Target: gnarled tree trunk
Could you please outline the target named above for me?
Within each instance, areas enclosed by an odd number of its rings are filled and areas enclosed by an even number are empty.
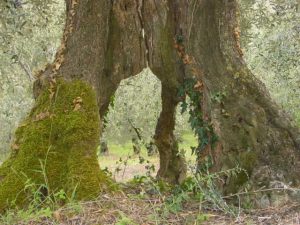
[[[66,23],[61,46],[58,51],[54,62],[41,71],[34,85],[34,94],[37,99],[34,107],[28,117],[17,131],[14,146],[14,150],[10,158],[0,167],[0,211],[10,206],[11,201],[20,206],[27,203],[31,193],[26,189],[28,182],[42,188],[43,195],[50,195],[62,189],[66,190],[69,195],[75,191],[77,199],[84,199],[94,197],[102,190],[108,187],[110,182],[100,170],[97,162],[96,151],[101,127],[99,118],[105,114],[112,96],[116,90],[121,80],[138,73],[150,63],[150,56],[155,55],[156,61],[160,61],[156,70],[160,78],[174,91],[178,85],[177,78],[174,73],[177,69],[175,54],[172,50],[172,33],[171,28],[166,31],[163,27],[158,28],[159,36],[155,40],[160,45],[155,47],[158,51],[150,54],[150,49],[154,49],[145,41],[144,6],[143,1],[110,1],[66,0]],[[177,152],[177,148],[168,155],[172,158]],[[171,120],[173,124],[175,119],[173,115]],[[173,19],[169,15],[167,20]],[[169,134],[173,135],[173,128]],[[164,151],[170,151],[164,147]]]
[[[65,28],[61,46],[57,53],[54,63],[47,66],[45,70],[40,73],[38,78],[34,85],[34,93],[37,98],[36,103],[30,114],[17,130],[11,156],[0,168],[0,211],[14,205],[21,206],[28,203],[33,195],[32,188],[27,188],[33,186],[45,196],[52,195],[63,189],[70,197],[74,192],[77,199],[87,199],[97,197],[102,190],[110,188],[110,181],[99,168],[96,152],[100,134],[99,97],[102,70],[105,66],[107,38],[109,28],[107,24],[110,16],[110,3],[101,3],[97,1],[72,1],[66,0],[67,11]],[[116,85],[106,80],[108,86]]]
[[[180,183],[186,178],[187,166],[183,155],[179,151],[178,147],[178,143],[174,135],[176,107],[179,101],[178,99],[177,92],[169,89],[163,84],[161,98],[162,96],[162,111],[158,121],[154,138],[155,139],[155,143],[158,148],[160,156],[160,167],[158,173],[158,177],[163,179],[170,183]]]
[[[300,136],[299,129],[294,126],[287,115],[280,111],[278,106],[271,99],[264,85],[249,71],[243,59],[239,43],[238,7],[237,2],[232,0],[212,1],[207,0],[195,3],[195,11],[190,11],[193,16],[193,20],[190,31],[186,34],[188,42],[186,44],[189,54],[194,57],[204,75],[204,82],[208,90],[208,94],[211,98],[206,101],[207,113],[211,119],[215,131],[219,137],[219,141],[214,149],[199,154],[211,155],[213,162],[213,171],[231,168],[238,165],[247,171],[241,173],[236,177],[227,178],[221,187],[226,194],[237,192],[243,188],[252,190],[262,188],[277,188],[287,184],[295,187],[299,186],[300,178]],[[287,202],[288,197],[282,201],[277,198],[276,193],[262,193],[256,197],[258,205],[263,206]],[[220,94],[224,97],[219,102],[213,100],[214,94]]]
[[[85,194],[89,189],[94,196],[106,182],[103,175],[99,176],[95,152],[100,126],[97,113],[103,116],[108,107],[110,99],[121,80],[138,73],[148,65],[161,81],[163,88],[162,93],[163,107],[156,131],[156,141],[161,155],[161,166],[158,176],[174,183],[180,182],[185,172],[184,161],[179,157],[173,134],[174,124],[174,113],[177,102],[177,91],[184,83],[185,79],[193,76],[204,84],[203,113],[204,119],[212,122],[214,131],[220,137],[216,147],[209,146],[202,152],[198,152],[201,164],[202,155],[211,157],[213,163],[212,172],[240,165],[248,173],[241,173],[236,177],[229,177],[221,187],[225,193],[233,193],[247,185],[253,188],[264,186],[268,188],[279,182],[290,183],[298,186],[300,180],[299,159],[299,132],[271,100],[264,87],[247,68],[243,60],[239,44],[239,28],[237,20],[238,10],[236,0],[193,0],[189,1],[173,0],[129,0],[109,1],[87,0],[66,0],[67,8],[67,19],[62,44],[56,56],[55,62],[43,71],[35,84],[34,92],[38,98],[36,105],[26,121],[25,125],[20,127],[16,136],[15,153],[0,169],[0,210],[4,209],[17,193],[24,188],[24,180],[29,179],[40,184],[43,177],[33,173],[31,168],[38,169],[41,161],[46,175],[52,177],[49,181],[50,190],[68,186],[71,179],[74,187],[80,182],[81,198],[85,198]],[[15,172],[19,174],[24,173],[26,178],[11,180]],[[184,48],[184,54],[173,44],[179,42]],[[214,94],[225,96],[219,101],[214,101]],[[80,161],[91,162],[88,167],[81,165]],[[191,69],[188,60],[192,61],[195,68]],[[41,145],[35,143],[36,138]]]

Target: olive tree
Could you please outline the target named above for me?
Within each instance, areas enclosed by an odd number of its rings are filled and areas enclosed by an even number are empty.
[[[129,1],[66,0],[66,23],[61,45],[52,64],[47,66],[40,74],[34,86],[34,93],[37,100],[30,114],[17,131],[12,156],[0,167],[0,209],[5,209],[18,193],[17,203],[21,205],[27,198],[24,189],[24,180],[28,179],[37,183],[42,182],[43,176],[35,172],[42,164],[47,178],[47,187],[46,194],[58,189],[67,188],[69,192],[76,187],[78,200],[92,197],[109,187],[109,181],[99,169],[96,154],[96,148],[100,133],[100,118],[105,115],[111,99],[121,81],[140,72],[148,66],[162,83],[162,109],[156,126],[155,139],[160,155],[160,165],[158,177],[172,183],[180,183],[186,175],[186,164],[179,152],[174,134],[176,106],[184,100],[186,93],[191,97],[192,127],[199,136],[201,143],[196,150],[199,167],[208,162],[210,171],[218,171],[239,165],[244,170],[236,176],[227,177],[219,187],[225,193],[234,193],[247,184],[247,188],[271,187],[275,181],[299,185],[299,149],[300,145],[299,130],[271,99],[265,87],[249,70],[242,56],[238,18],[238,4],[236,0],[169,1]],[[16,177],[16,172],[24,175]]]

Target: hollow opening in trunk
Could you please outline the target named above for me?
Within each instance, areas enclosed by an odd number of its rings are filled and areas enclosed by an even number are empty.
[[[167,121],[161,118],[164,111],[162,101],[162,85],[160,80],[152,73],[150,69],[145,69],[138,75],[122,80],[116,92],[111,98],[110,106],[107,113],[103,119],[103,130],[98,151],[99,161],[102,169],[106,168],[110,171],[117,181],[125,181],[135,177],[148,175],[155,176],[165,163],[164,154],[160,148],[165,145],[166,139],[163,135],[169,137],[174,136],[174,144],[176,143],[177,151],[185,158],[184,162],[190,165],[195,165],[196,157],[191,154],[191,147],[196,145],[197,141],[191,130],[188,120],[188,114],[180,114],[180,103],[166,108],[175,107],[174,116],[167,115],[168,118],[172,116],[171,120]],[[173,118],[175,127],[169,125]],[[166,129],[161,132],[161,125]],[[169,172],[164,171],[163,177]],[[166,148],[172,148],[167,143]]]

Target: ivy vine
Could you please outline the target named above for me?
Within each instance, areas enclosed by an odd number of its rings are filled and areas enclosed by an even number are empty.
[[[186,53],[184,43],[184,39],[182,35],[177,35],[174,39],[174,47],[176,50],[184,65],[190,67],[193,77],[186,78],[178,90],[178,94],[181,100],[181,113],[188,111],[189,115],[189,119],[188,121],[194,133],[198,140],[198,146],[192,147],[192,154],[197,154],[197,161],[200,162],[200,158],[201,154],[206,147],[211,147],[212,150],[218,140],[218,137],[215,133],[211,121],[209,117],[203,114],[203,110],[202,106],[204,97],[204,84],[202,80],[196,79],[196,77],[203,77],[203,72],[197,65],[194,58],[190,56]],[[213,161],[211,155],[209,155],[206,165],[198,165],[198,171],[208,167],[212,167]],[[190,98],[190,101],[187,101],[186,95]]]
[[[202,112],[202,108],[203,92],[196,88],[199,81],[194,78],[186,78],[183,83],[178,90],[178,94],[181,100],[181,114],[188,111],[189,115],[189,119],[188,121],[193,131],[196,136],[198,141],[198,145],[196,147],[192,147],[192,153],[197,155],[198,159],[202,151],[210,144],[213,150],[215,145],[218,140],[218,136],[215,133],[212,125],[210,121],[205,119]],[[186,96],[188,96],[190,100],[188,102]]]

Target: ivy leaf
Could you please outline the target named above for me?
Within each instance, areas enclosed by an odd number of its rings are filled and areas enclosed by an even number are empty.
[[[187,111],[188,103],[185,101],[181,103],[181,114],[182,114]]]
[[[192,146],[190,146],[190,147],[192,151],[192,155],[194,155],[196,152],[196,147]]]

